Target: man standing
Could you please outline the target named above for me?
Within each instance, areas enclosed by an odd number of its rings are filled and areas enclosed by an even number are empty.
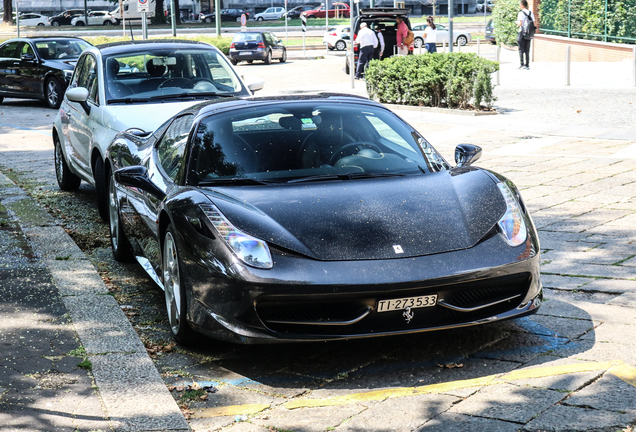
[[[374,58],[377,59],[382,59],[384,54],[385,47],[385,43],[383,33],[382,33],[385,29],[385,25],[381,23],[379,24],[378,24],[375,30],[377,31],[376,35],[378,39],[379,43],[379,50],[377,47],[374,51]]]
[[[368,28],[368,24],[364,22],[360,24],[360,28],[355,42],[359,45],[359,58],[355,78],[360,79],[362,78],[366,65],[373,57],[374,48],[378,46],[378,40],[374,32]]]
[[[396,34],[396,38],[398,49],[398,55],[403,56],[408,55],[409,47],[405,42],[408,32],[408,28],[402,16],[396,17],[397,25]]]
[[[529,54],[531,38],[527,38],[523,31],[525,25],[526,29],[530,21],[534,26],[535,18],[532,12],[528,10],[528,4],[527,0],[521,0],[519,4],[521,9],[518,14],[516,23],[519,28],[517,41],[519,50],[520,61],[520,65],[519,69],[529,69]],[[524,61],[524,55],[525,57],[525,64]]]

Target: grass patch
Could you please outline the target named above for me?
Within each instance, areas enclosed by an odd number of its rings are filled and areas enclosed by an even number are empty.
[[[92,370],[92,364],[90,360],[86,358],[81,362],[76,365],[81,368],[89,371]]]
[[[181,398],[180,398],[183,403],[198,400],[200,400],[202,396],[206,395],[208,393],[203,389],[197,389],[195,390],[186,390],[182,393]]]
[[[68,356],[77,357],[86,357],[86,351],[84,346],[81,346],[77,348],[68,352],[67,354]]]

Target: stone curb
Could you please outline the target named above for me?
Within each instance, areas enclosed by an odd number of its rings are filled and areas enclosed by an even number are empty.
[[[393,110],[406,110],[433,113],[449,114],[469,116],[490,116],[500,114],[496,111],[480,111],[464,110],[443,108],[431,107],[426,107],[414,106],[395,104],[382,104],[385,106]]]
[[[167,388],[131,324],[113,297],[109,293],[103,281],[92,264],[64,230],[32,199],[19,188],[11,188],[9,198],[3,204],[18,217],[18,222],[33,250],[47,267],[71,318],[73,326],[93,365],[92,372],[112,428],[115,432],[142,431],[192,431]],[[40,209],[33,223],[19,219],[19,209],[24,207],[26,201],[32,209]],[[7,177],[0,173],[0,184],[14,184]]]

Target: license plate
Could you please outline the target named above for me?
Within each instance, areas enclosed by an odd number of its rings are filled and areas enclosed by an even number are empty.
[[[436,306],[437,295],[430,295],[426,296],[422,296],[387,300],[379,300],[377,310],[379,312],[386,312],[390,311],[403,310],[408,307],[413,308],[418,308]]]
[[[240,52],[240,55],[250,55],[253,53],[250,51],[244,51]]]

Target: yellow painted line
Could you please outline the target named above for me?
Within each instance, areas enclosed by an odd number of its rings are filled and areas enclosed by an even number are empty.
[[[237,405],[221,407],[216,407],[199,409],[194,411],[191,418],[205,418],[225,416],[246,415],[255,414],[271,407],[269,404],[250,404],[248,405]]]
[[[291,409],[306,407],[314,407],[342,405],[368,401],[379,401],[389,398],[409,396],[422,394],[441,393],[465,388],[486,386],[500,384],[523,379],[531,379],[583,372],[607,370],[611,368],[617,368],[617,371],[623,371],[626,377],[633,377],[636,381],[636,376],[628,375],[634,371],[625,372],[618,362],[591,362],[568,365],[543,367],[519,370],[504,374],[498,374],[474,379],[462,380],[416,387],[391,389],[352,394],[322,399],[301,399],[290,401],[282,406]]]
[[[636,387],[636,368],[622,363],[620,364],[616,364],[609,369],[609,372],[622,380],[635,387]]]

